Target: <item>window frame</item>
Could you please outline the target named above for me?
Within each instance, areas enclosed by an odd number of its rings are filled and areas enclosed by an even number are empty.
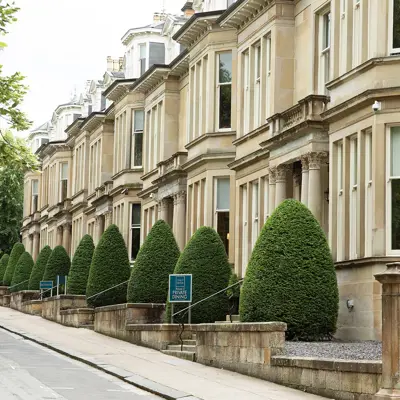
[[[331,8],[324,8],[317,14],[319,26],[318,51],[318,82],[317,86],[318,88],[318,92],[325,95],[330,94],[326,86],[330,79],[331,59],[331,51],[332,29],[332,23]],[[326,29],[328,24],[329,24],[329,29]]]
[[[59,179],[60,183],[59,196],[59,202],[61,202],[65,201],[68,197],[68,179],[69,169],[69,165],[68,161],[62,161],[58,164],[60,165],[59,169],[60,173]],[[66,183],[66,191],[64,200],[62,197],[63,187],[63,181],[67,182]],[[63,165],[66,165],[67,167],[67,177],[65,178],[61,177],[63,176]]]
[[[388,20],[388,55],[394,55],[400,53],[400,47],[396,48],[393,47],[393,42],[394,42],[393,38],[393,34],[394,14],[394,2],[397,0],[391,0],[389,1]]]
[[[39,179],[33,179],[31,182],[31,214],[32,214],[39,211]],[[34,183],[38,184],[37,185],[37,190],[35,194],[34,192]],[[36,209],[34,206],[35,200],[36,202]]]
[[[216,99],[216,126],[218,132],[227,132],[232,131],[232,87],[233,77],[232,75],[233,69],[232,67],[231,74],[231,78],[230,82],[220,82],[220,58],[221,54],[231,54],[231,65],[233,68],[232,62],[233,60],[232,53],[232,49],[230,50],[226,50],[216,53]],[[220,92],[222,86],[230,86],[231,90],[230,109],[230,127],[224,128],[220,128]]]
[[[261,80],[262,62],[262,52],[261,41],[259,41],[253,45],[254,59],[254,80],[253,101],[254,113],[253,126],[253,130],[261,126],[261,96],[262,88],[261,84],[262,78]]]
[[[145,125],[146,114],[144,109],[136,109],[132,110],[132,121],[133,119],[132,128],[132,158],[131,160],[133,169],[138,168],[143,168],[143,144]],[[142,149],[141,160],[141,161],[140,165],[136,163],[136,136],[141,134]],[[137,129],[136,126],[136,119],[135,117],[137,112],[142,112],[143,116],[143,124],[142,129]]]
[[[141,203],[130,203],[131,208],[130,229],[130,244],[129,255],[130,261],[134,263],[136,259],[132,257],[133,234],[133,230],[138,230],[139,232],[139,248],[138,252],[140,249],[141,241],[141,237],[142,231],[141,233],[142,215],[142,207]],[[138,206],[140,210],[140,218],[139,223],[134,224],[133,221],[133,210],[134,206]]]
[[[148,57],[148,44],[147,42],[143,42],[138,44],[138,50],[139,70],[139,76],[143,75],[147,70],[148,62],[147,63]],[[144,48],[145,56],[146,57],[142,58],[141,51],[142,48]],[[144,59],[144,69],[142,72],[142,63]]]

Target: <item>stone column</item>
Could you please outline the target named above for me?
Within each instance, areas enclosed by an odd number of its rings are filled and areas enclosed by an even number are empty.
[[[39,232],[34,232],[33,235],[33,240],[32,253],[32,257],[34,261],[36,261],[40,250],[40,236]]]
[[[275,204],[276,184],[276,169],[274,166],[273,168],[269,168],[269,214],[270,216],[273,212],[275,208]]]
[[[400,356],[399,352],[400,328],[400,262],[387,264],[387,271],[375,275],[375,279],[379,281],[382,285],[382,375],[381,388],[375,396],[376,399],[400,399]]]
[[[63,228],[62,226],[58,226],[57,228],[56,241],[56,245],[58,246],[63,244]]]
[[[107,229],[112,223],[112,211],[111,211],[104,213],[104,229]]]
[[[302,168],[301,189],[301,201],[304,205],[308,206],[308,202],[309,174],[309,163],[308,156],[302,156],[301,159]]]
[[[186,192],[182,191],[174,195],[174,214],[175,218],[174,219],[176,223],[173,229],[174,234],[178,245],[181,251],[183,250],[185,245],[186,225]]]
[[[286,182],[288,167],[288,165],[284,164],[277,166],[276,173],[276,183],[275,204],[275,208],[278,207],[281,202],[285,200],[287,196],[286,193]]]
[[[321,187],[321,175],[320,171],[321,165],[322,160],[326,157],[326,153],[322,152],[316,153],[309,153],[309,174],[308,207],[320,224],[321,222],[321,215],[322,203],[323,199]]]
[[[293,198],[299,201],[301,200],[301,171],[299,170],[295,170],[293,174]]]
[[[160,213],[160,219],[161,219],[170,224],[169,217],[169,210],[171,201],[170,198],[164,198],[160,201],[159,205]]]
[[[71,223],[66,223],[65,225],[64,223],[63,236],[63,242],[62,244],[68,254],[70,254],[71,238],[71,230],[72,226]]]
[[[32,256],[33,254],[33,234],[29,234],[28,237],[28,241],[26,251],[28,251]]]

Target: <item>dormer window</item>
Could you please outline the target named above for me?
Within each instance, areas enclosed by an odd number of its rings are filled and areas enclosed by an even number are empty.
[[[64,163],[60,163],[60,201],[63,202],[66,198],[67,200],[68,192],[68,163],[66,162],[62,162]]]
[[[147,52],[147,48],[146,43],[141,43],[143,44],[139,44],[139,66],[140,76],[144,74],[146,70]]]
[[[31,212],[32,214],[37,212],[38,210],[38,204],[39,186],[39,181],[37,180],[32,180],[32,197]]]

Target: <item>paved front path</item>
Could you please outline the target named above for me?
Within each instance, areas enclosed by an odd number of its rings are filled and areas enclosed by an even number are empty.
[[[53,347],[80,358],[85,359],[101,367],[125,377],[133,375],[136,382],[143,377],[145,382],[152,381],[155,385],[160,384],[184,393],[181,397],[177,395],[173,397],[188,400],[196,398],[206,400],[322,400],[323,398],[254,378],[224,370],[214,368],[168,356],[154,350],[138,346],[99,334],[89,330],[65,327],[37,316],[27,315],[8,308],[0,307],[0,326],[15,332],[22,333],[40,342],[44,342]],[[189,394],[196,397],[185,397]]]

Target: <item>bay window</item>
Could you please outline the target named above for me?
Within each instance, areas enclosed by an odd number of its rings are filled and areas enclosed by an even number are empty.
[[[144,74],[146,70],[147,65],[147,48],[146,43],[141,43],[143,44],[139,44],[139,70],[140,76]]]
[[[232,86],[232,52],[224,52],[219,54],[218,55],[218,65],[217,88],[217,126],[219,130],[224,129],[231,129],[231,108]]]
[[[270,117],[271,113],[270,106],[271,102],[270,101],[271,93],[270,95],[271,89],[270,91],[271,85],[271,77],[272,55],[272,44],[271,37],[270,35],[266,37],[266,87],[265,91],[266,97],[266,118]]]
[[[390,4],[389,11],[389,48],[390,54],[400,53],[400,0],[392,0],[388,3]]]
[[[337,243],[337,261],[342,261],[344,258],[344,226],[343,215],[344,207],[343,184],[343,143],[342,141],[337,144],[337,208],[337,233],[336,237]]]
[[[243,90],[244,90],[243,97],[243,133],[245,134],[250,131],[250,117],[249,119],[250,113],[250,70],[249,68],[250,64],[250,60],[249,51],[243,52],[243,77],[242,77],[244,85]]]
[[[259,228],[259,186],[258,181],[252,183],[251,188],[252,186],[252,249],[253,249],[255,245],[258,238]]]
[[[370,130],[365,132],[365,174],[365,240],[365,248],[364,252],[366,257],[372,256],[372,232],[373,226],[372,222],[373,210],[372,173],[372,131]]]
[[[358,220],[357,216],[358,212],[358,140],[357,136],[350,139],[350,195],[350,259],[354,259],[358,257],[357,240],[358,242]]]
[[[353,21],[353,58],[352,60],[353,68],[360,64],[362,59],[362,53],[361,55],[362,49],[362,16],[361,5],[360,0],[354,0]]]
[[[253,128],[255,129],[259,127],[261,122],[260,120],[261,114],[261,45],[260,43],[254,47],[254,99],[253,103],[254,111],[253,109],[254,115],[254,121]]]
[[[224,245],[227,255],[229,250],[229,225],[230,203],[230,178],[229,177],[225,178],[217,178],[215,181],[216,201],[215,208],[216,219],[215,222],[217,231]]]
[[[241,244],[242,266],[242,277],[244,277],[246,272],[248,260],[248,201],[247,188],[247,184],[241,186],[241,193],[242,197],[241,212],[242,221],[241,232]]]
[[[326,84],[329,80],[330,72],[330,57],[331,35],[331,15],[330,11],[320,15],[319,20],[320,24],[319,35],[319,60],[318,87],[319,93],[323,94],[327,94]]]
[[[141,204],[132,204],[131,215],[131,247],[130,256],[131,260],[135,260],[140,248],[141,221]]]
[[[143,141],[144,119],[144,110],[134,110],[133,125],[133,138],[132,142],[133,146],[133,153],[132,157],[133,163],[132,167],[142,167],[143,151]]]

